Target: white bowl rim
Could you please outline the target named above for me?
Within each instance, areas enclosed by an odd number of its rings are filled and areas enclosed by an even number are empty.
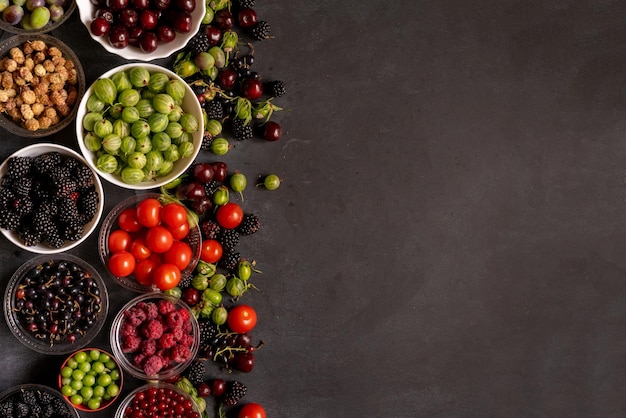
[[[189,40],[199,31],[206,8],[206,2],[201,0],[196,0],[196,6],[192,13],[193,20],[191,30],[187,33],[177,33],[174,40],[166,44],[161,43],[155,51],[148,53],[142,51],[138,48],[130,45],[125,48],[120,49],[114,47],[110,44],[105,36],[97,36],[92,33],[90,25],[96,10],[95,5],[89,0],[75,0],[79,14],[80,20],[87,29],[92,39],[100,44],[106,50],[111,53],[129,60],[137,60],[146,62],[158,59],[167,58],[171,56],[176,52],[184,48]]]
[[[135,184],[128,184],[123,182],[117,175],[101,172],[95,165],[93,159],[88,157],[94,154],[84,146],[82,120],[86,110],[86,103],[93,90],[93,82],[86,90],[79,105],[75,122],[75,127],[77,142],[83,156],[90,168],[101,177],[111,183],[125,189],[134,190],[148,190],[158,188],[179,176],[182,172],[176,175],[172,173],[162,177],[155,181],[145,181]],[[160,65],[148,63],[127,63],[113,68],[100,75],[98,78],[104,78],[109,77],[118,72],[127,70],[137,67],[142,67],[151,72],[157,71],[162,72],[183,82],[185,87],[185,98],[190,97],[194,99],[200,109],[200,114],[198,118],[198,131],[193,135],[198,135],[202,136],[204,131],[204,121],[201,114],[201,107],[188,83],[179,76],[169,69]],[[199,153],[201,146],[194,141],[194,150],[193,154],[183,159],[178,160],[175,164],[183,160],[189,161],[188,167],[193,163]]]
[[[26,246],[17,238],[15,232],[4,229],[0,229],[0,231],[7,239],[20,248],[36,254],[56,254],[67,251],[74,248],[83,242],[96,230],[104,209],[104,190],[97,172],[90,166],[82,155],[70,148],[62,145],[51,143],[35,143],[20,149],[16,151],[5,159],[0,166],[0,178],[5,175],[7,167],[7,163],[10,158],[16,156],[35,156],[47,152],[58,151],[65,155],[69,155],[76,158],[91,169],[94,176],[94,185],[99,196],[98,210],[91,221],[86,225],[90,225],[84,232],[82,237],[78,240],[70,242],[59,248],[54,248],[39,244],[34,246]],[[35,150],[41,151],[39,153],[30,153]]]

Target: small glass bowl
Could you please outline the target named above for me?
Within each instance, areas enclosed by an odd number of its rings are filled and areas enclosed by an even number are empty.
[[[87,103],[94,91],[94,83],[89,87],[83,96],[78,108],[75,125],[78,144],[81,152],[92,169],[107,181],[124,189],[135,190],[143,190],[156,189],[179,177],[191,166],[201,149],[204,132],[204,120],[201,106],[195,94],[187,82],[174,72],[162,66],[146,63],[130,63],[113,68],[98,77],[98,79],[111,77],[115,74],[122,72],[127,72],[136,67],[143,68],[151,73],[162,73],[167,75],[170,80],[174,79],[182,82],[185,92],[181,106],[184,112],[194,116],[198,122],[198,130],[192,134],[193,152],[188,156],[179,159],[173,163],[173,168],[167,175],[159,175],[153,179],[140,181],[139,183],[130,184],[123,181],[121,175],[114,173],[106,173],[97,168],[97,153],[88,149],[85,143],[86,130],[84,129],[83,120],[88,112]]]
[[[187,393],[173,384],[162,382],[151,382],[135,389],[123,400],[116,411],[115,418],[122,418],[127,417],[126,410],[131,404],[137,395],[151,389],[163,389],[172,391],[178,395],[182,396],[185,400],[189,400],[193,409],[196,413],[200,414],[199,407],[192,397]]]
[[[187,304],[179,299],[169,295],[160,293],[153,293],[137,296],[121,308],[114,319],[110,331],[110,342],[113,353],[124,371],[139,379],[150,381],[165,381],[180,374],[191,364],[198,352],[200,343],[200,333],[198,321]],[[157,305],[164,302],[173,304],[178,311],[183,310],[185,314],[182,320],[190,323],[183,328],[183,335],[190,336],[190,341],[185,342],[182,338],[175,340],[174,346],[164,349],[160,354],[158,347],[155,353],[143,353],[143,346],[128,354],[121,334],[127,330],[132,333],[136,333],[135,346],[141,341],[147,340],[143,326],[147,323],[146,317],[137,311],[147,312],[144,307],[151,305]],[[136,356],[144,356],[139,358],[145,360],[152,356],[169,358],[182,352],[176,350],[178,345],[187,346],[189,351],[185,350],[185,357],[180,361],[171,360],[169,364],[154,373],[146,372],[143,366],[136,365]],[[176,334],[167,326],[163,326],[163,334]],[[156,318],[150,317],[159,320],[163,315],[159,314]]]
[[[0,18],[0,30],[19,35],[30,35],[47,33],[58,28],[65,23],[76,9],[76,0],[67,0],[65,5],[63,5],[64,12],[62,17],[56,21],[51,21],[42,28],[40,29],[26,29],[21,26],[21,24],[15,25],[11,25]]]
[[[48,136],[60,131],[69,125],[74,121],[79,107],[80,101],[85,92],[86,84],[84,70],[78,57],[70,47],[55,37],[44,34],[33,34],[29,35],[15,35],[4,41],[0,47],[0,57],[6,57],[14,47],[21,47],[25,44],[35,41],[44,41],[48,47],[52,46],[58,48],[66,59],[72,61],[73,65],[76,70],[76,83],[71,86],[76,92],[75,102],[72,104],[70,112],[66,116],[62,116],[59,122],[47,128],[42,128],[35,130],[26,129],[21,123],[16,121],[12,118],[4,111],[0,112],[0,126],[12,133],[18,136],[26,138],[40,138]],[[66,82],[66,90],[68,85]]]
[[[105,369],[110,376],[109,372],[116,369],[119,375],[118,379],[112,379],[111,383],[116,385],[116,393],[112,396],[106,392],[108,385],[105,389],[106,399],[103,398],[98,408],[92,409],[83,404],[78,405],[71,402],[70,396],[63,395],[65,399],[77,409],[86,412],[97,412],[106,409],[114,403],[120,395],[123,385],[123,371],[114,356],[104,350],[97,348],[86,348],[75,352],[68,356],[61,366],[58,381],[59,388],[62,394],[64,385],[62,372],[67,366],[72,370],[80,370],[80,367],[71,367],[70,361],[75,358],[76,354],[84,352],[90,360],[90,370],[95,372],[94,378],[96,383],[89,385],[83,385],[94,388],[99,386],[98,378],[101,374],[92,367],[94,362],[98,361],[102,361],[99,356],[104,355],[108,356],[113,365],[107,365],[108,362],[103,362]],[[92,352],[97,353],[98,359],[91,358]],[[81,390],[76,391],[80,394]]]
[[[51,396],[61,401],[61,403],[67,407],[67,411],[69,415],[63,413],[63,411],[54,411],[61,416],[70,416],[74,418],[80,418],[78,411],[66,400],[64,398],[60,392],[50,387],[39,384],[20,384],[7,389],[0,394],[0,403],[15,397],[21,396],[22,393],[29,392],[35,392],[38,401],[41,394],[46,394],[46,396]],[[38,402],[41,406],[44,402]]]
[[[43,354],[58,355],[71,353],[89,344],[99,333],[106,320],[109,302],[107,290],[104,281],[95,269],[85,261],[68,253],[55,255],[39,255],[27,261],[15,271],[7,285],[4,297],[4,316],[10,330],[15,337],[25,346],[32,350]],[[74,334],[77,338],[73,341],[67,338],[52,340],[48,331],[44,336],[35,331],[29,330],[28,323],[35,321],[35,315],[28,321],[20,315],[18,307],[20,303],[16,293],[22,290],[22,283],[26,276],[46,275],[46,269],[41,267],[50,263],[69,263],[71,269],[76,268],[86,274],[90,275],[99,291],[100,310],[92,324],[84,324],[85,328]],[[68,295],[67,290],[74,287],[72,280],[68,280],[67,284],[62,281],[57,289],[63,289],[64,295]],[[51,277],[45,276],[44,282],[54,287]],[[41,313],[45,308],[34,307]],[[49,286],[51,292],[59,291]],[[55,315],[62,315],[58,311]],[[70,321],[72,317],[77,314],[71,314]]]
[[[102,223],[98,242],[100,258],[106,269],[109,257],[108,240],[110,233],[118,229],[117,219],[121,212],[130,207],[134,207],[140,202],[147,198],[158,198],[162,196],[157,193],[142,193],[130,197],[115,206],[104,219]],[[200,258],[201,246],[201,233],[199,225],[190,228],[188,235],[182,241],[190,245],[193,256],[191,261],[187,268],[181,272],[181,280],[193,274]],[[132,275],[124,277],[113,276],[117,283],[129,290],[142,293],[149,292],[159,292],[160,290],[155,286],[147,286],[140,284]]]
[[[43,243],[29,246],[24,244],[16,232],[6,229],[0,227],[0,232],[11,242],[18,247],[24,250],[39,254],[55,254],[67,251],[79,245],[83,242],[96,230],[104,208],[104,191],[100,180],[96,173],[92,171],[93,182],[99,197],[99,203],[96,213],[88,223],[84,225],[83,235],[80,239],[73,241],[66,241],[65,244],[58,248],[54,248]],[[51,152],[58,152],[63,155],[73,157],[88,167],[88,165],[83,157],[79,154],[71,149],[64,146],[51,143],[37,143],[23,148],[10,155],[0,166],[0,182],[7,173],[9,159],[13,157],[34,157]]]

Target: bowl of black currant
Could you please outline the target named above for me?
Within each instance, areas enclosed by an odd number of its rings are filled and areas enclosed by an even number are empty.
[[[4,308],[5,319],[9,328],[18,341],[33,351],[44,354],[67,354],[84,347],[92,341],[100,331],[106,320],[108,309],[108,295],[105,283],[94,267],[78,257],[66,253],[53,255],[39,255],[27,261],[14,272],[5,289]]]

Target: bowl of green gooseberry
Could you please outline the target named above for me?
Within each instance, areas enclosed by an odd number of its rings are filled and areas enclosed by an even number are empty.
[[[179,177],[191,166],[201,148],[204,131],[204,119],[201,106],[190,86],[175,73],[159,65],[144,63],[133,63],[116,67],[104,73],[88,88],[79,105],[76,121],[76,134],[80,150],[87,162],[101,178],[123,188],[137,190],[157,188]]]
[[[7,32],[20,35],[28,35],[46,33],[58,28],[67,20],[76,8],[76,4],[75,0],[0,0],[0,29]]]

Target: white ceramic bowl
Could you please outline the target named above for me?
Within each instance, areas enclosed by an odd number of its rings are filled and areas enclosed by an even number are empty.
[[[196,117],[199,125],[198,129],[193,135],[194,151],[192,155],[180,159],[175,162],[173,170],[167,175],[158,177],[152,180],[131,184],[123,182],[120,176],[114,173],[105,173],[97,169],[96,162],[96,154],[88,149],[84,143],[85,133],[82,122],[88,112],[87,102],[94,89],[93,84],[88,88],[80,103],[76,118],[76,134],[79,147],[89,166],[105,180],[120,187],[135,190],[144,190],[158,188],[183,174],[192,164],[201,148],[204,129],[204,124],[201,106],[192,89],[183,79],[170,70],[158,65],[146,63],[131,63],[116,67],[102,74],[99,78],[107,78],[121,71],[128,71],[135,67],[144,67],[151,73],[156,72],[166,73],[172,79],[177,79],[185,85],[185,95],[182,104],[183,111]]]
[[[76,0],[80,17],[80,19],[88,30],[91,37],[109,52],[130,60],[150,61],[152,60],[170,57],[177,51],[185,47],[189,40],[198,32],[205,14],[206,7],[204,1],[196,1],[196,6],[192,14],[192,25],[191,30],[187,33],[176,33],[176,37],[173,41],[166,43],[160,43],[155,51],[151,52],[144,52],[140,48],[130,45],[125,48],[120,49],[112,46],[108,40],[107,36],[97,36],[93,34],[90,27],[96,11],[99,8],[90,0]]]
[[[100,179],[92,169],[94,186],[99,196],[99,201],[97,210],[91,221],[84,225],[84,230],[81,238],[74,241],[66,241],[64,245],[59,248],[54,248],[42,243],[31,246],[27,246],[19,239],[18,234],[7,229],[0,229],[2,233],[8,240],[21,249],[40,254],[54,254],[67,251],[79,245],[83,242],[96,230],[103,211],[104,203],[104,191]],[[78,153],[71,149],[61,145],[50,143],[37,143],[21,149],[12,154],[0,165],[0,179],[6,175],[8,167],[8,160],[13,157],[35,157],[50,152],[58,152],[64,155],[73,157],[84,164],[88,166],[87,161]]]

